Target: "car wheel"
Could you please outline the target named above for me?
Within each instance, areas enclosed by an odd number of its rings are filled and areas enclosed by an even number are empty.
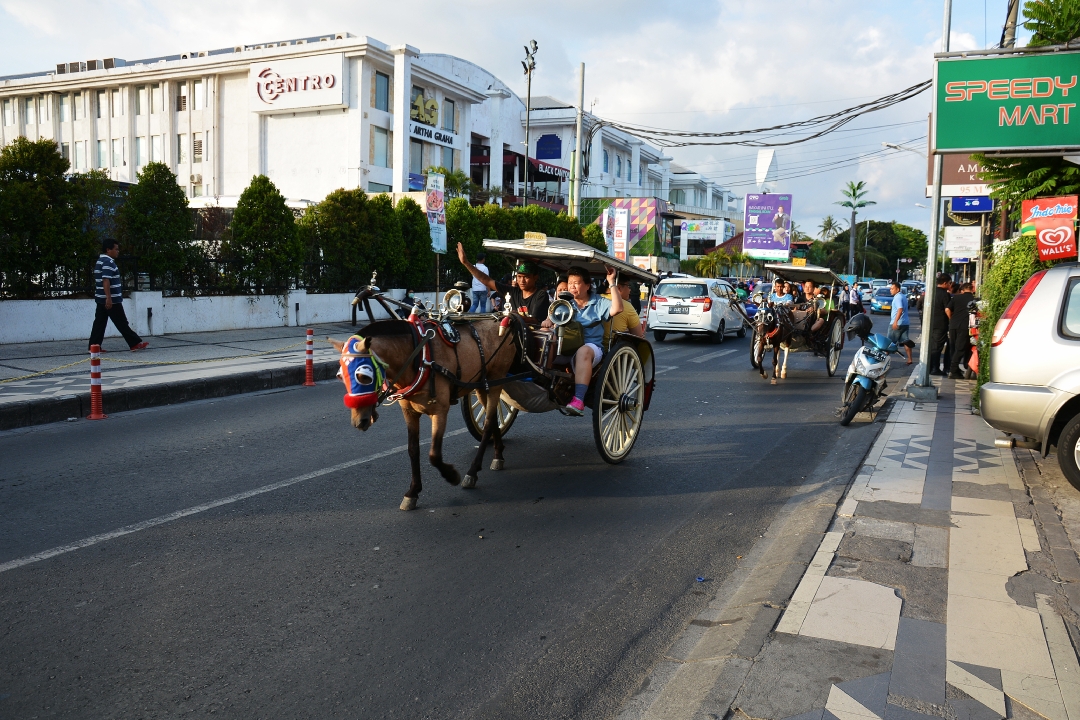
[[[1058,462],[1062,472],[1073,486],[1080,489],[1080,441],[1080,414],[1070,420],[1062,430],[1058,438],[1057,449]]]
[[[709,333],[708,337],[711,342],[718,344],[724,341],[726,329],[724,320],[721,320],[717,330],[715,333]]]
[[[747,327],[745,323],[742,323],[739,330],[736,333],[736,337],[741,339],[746,337]]]
[[[666,331],[657,330],[653,330],[653,336],[656,342],[664,342],[667,334]]]

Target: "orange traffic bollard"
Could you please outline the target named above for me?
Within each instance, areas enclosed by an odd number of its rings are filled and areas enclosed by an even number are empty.
[[[307,332],[305,353],[306,355],[305,378],[304,386],[315,386],[313,367],[313,329],[308,329]]]
[[[90,350],[91,388],[90,396],[91,400],[91,406],[90,413],[87,417],[90,421],[108,418],[103,412],[101,384],[100,345],[92,345]]]

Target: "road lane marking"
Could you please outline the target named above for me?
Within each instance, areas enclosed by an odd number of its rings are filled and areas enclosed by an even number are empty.
[[[701,356],[691,360],[691,362],[700,363],[713,359],[725,356],[737,352],[737,349],[730,349],[728,350],[718,351]]]
[[[309,480],[384,458],[407,450],[408,445],[402,445],[378,453],[345,462],[213,501],[163,515],[110,531],[0,564],[0,573],[81,549],[226,505],[284,488]],[[457,430],[445,433],[444,437],[451,437],[466,432],[465,427]],[[430,440],[420,444],[430,444]]]
[[[678,368],[680,366],[659,366],[659,369],[656,370],[654,374],[659,375],[664,373]]]

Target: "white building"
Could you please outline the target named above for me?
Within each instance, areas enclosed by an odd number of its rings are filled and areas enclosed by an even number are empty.
[[[103,168],[117,181],[136,182],[136,171],[152,160],[170,165],[190,197],[213,197],[224,206],[234,201],[255,174],[266,174],[289,200],[316,202],[336,188],[360,188],[372,192],[421,190],[424,170],[433,165],[462,170],[501,201],[518,205],[527,191],[531,202],[566,209],[575,136],[576,109],[550,97],[533,97],[529,139],[529,190],[525,191],[525,102],[493,74],[467,61],[447,55],[424,54],[409,45],[389,46],[372,38],[337,34],[131,61],[114,58],[57,64],[55,71],[0,78],[0,145],[20,136],[55,139],[76,172]],[[682,216],[741,220],[738,197],[699,175],[681,169],[655,148],[610,127],[597,129],[598,118],[586,113],[584,127],[593,137],[582,197],[657,197],[669,202],[671,211]]]

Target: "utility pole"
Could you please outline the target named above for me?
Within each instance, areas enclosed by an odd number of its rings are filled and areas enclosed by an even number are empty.
[[[866,225],[866,229],[864,241],[864,255],[862,267],[862,275],[859,277],[865,277],[866,273],[866,259],[867,249],[869,234],[869,224],[870,220],[867,218]]]
[[[1009,0],[1008,10],[1006,23],[1003,30],[1001,45],[1002,48],[1011,48],[1015,46],[1016,27],[1018,19],[1018,11],[1021,0]]]
[[[580,221],[581,195],[582,153],[583,113],[585,79],[585,64],[581,62],[579,68],[579,93],[576,123],[576,144],[574,154],[574,174],[572,190],[573,194],[573,216]]]
[[[933,336],[933,326],[934,315],[933,300],[935,295],[933,291],[925,293],[922,317],[922,340],[919,344],[920,349],[919,358],[918,375],[915,385],[919,388],[924,388],[921,399],[936,399],[938,391],[933,387],[929,373],[930,340]],[[941,216],[942,157],[935,149],[933,132],[931,135],[930,150],[934,152],[932,201],[931,212],[931,232],[929,237],[926,266],[928,275],[932,274],[937,264],[938,239]],[[944,0],[942,39],[942,52],[948,52],[950,45],[951,19],[952,0]],[[931,277],[926,277],[926,284],[928,289],[932,288]],[[937,92],[936,82],[931,91]]]
[[[522,63],[527,80],[527,101],[526,124],[525,153],[523,206],[527,206],[529,185],[529,154],[531,103],[531,82],[532,74],[535,69],[535,56],[538,46],[535,40],[531,40],[529,45],[525,46],[525,59]]]

